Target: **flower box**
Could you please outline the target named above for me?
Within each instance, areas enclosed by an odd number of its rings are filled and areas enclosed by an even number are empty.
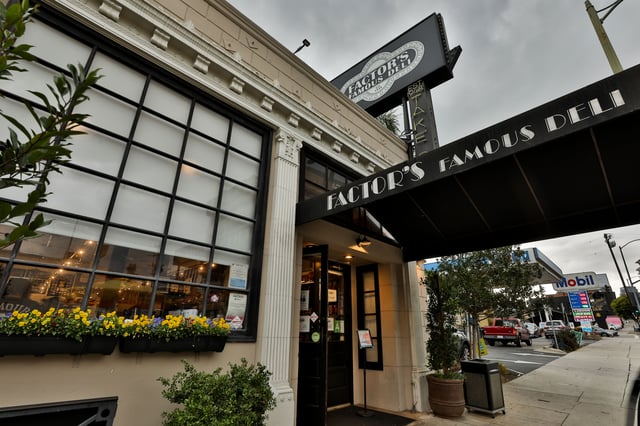
[[[91,354],[95,354],[108,355],[112,354],[115,348],[118,343],[118,338],[113,336],[87,336],[83,339],[85,344],[83,353]]]
[[[83,353],[85,345],[85,341],[78,341],[73,339],[60,336],[43,335],[39,336],[15,335],[3,335],[0,335],[0,356],[11,355],[30,355],[41,356],[49,354],[63,354],[78,355]]]
[[[145,352],[145,353],[168,352],[221,352],[225,347],[227,336],[197,336],[193,337],[169,340],[146,337],[130,338],[120,338],[119,347],[120,352],[125,353]]]

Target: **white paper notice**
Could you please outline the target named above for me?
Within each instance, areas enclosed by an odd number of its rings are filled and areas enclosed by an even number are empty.
[[[248,268],[248,264],[231,264],[229,271],[229,287],[242,289],[246,289],[247,284]]]
[[[225,320],[230,323],[231,329],[242,329],[243,325],[244,318],[246,310],[247,298],[247,294],[233,293],[229,293],[229,299],[227,313],[225,317]]]

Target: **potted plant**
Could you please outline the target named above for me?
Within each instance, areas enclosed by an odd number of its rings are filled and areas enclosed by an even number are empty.
[[[426,315],[428,336],[427,347],[428,366],[433,372],[427,376],[428,388],[428,400],[434,414],[445,417],[458,417],[463,415],[465,409],[464,386],[464,376],[459,371],[459,358],[458,343],[454,334],[455,330],[453,319],[456,309],[456,305],[452,290],[447,284],[446,277],[441,277],[437,272],[427,271],[422,281],[427,290],[427,311]]]
[[[159,317],[143,315],[135,315],[133,319],[125,321],[120,342],[120,351],[125,353],[132,352],[154,352],[215,351],[219,352],[223,350],[231,327],[223,318],[191,317],[170,314],[165,317]]]

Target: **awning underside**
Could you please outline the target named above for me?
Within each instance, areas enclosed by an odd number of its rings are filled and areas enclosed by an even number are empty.
[[[515,154],[380,200],[369,203],[365,206],[392,234],[403,248],[405,260],[415,260],[500,246],[527,242],[640,223],[640,125],[640,113],[635,112]]]

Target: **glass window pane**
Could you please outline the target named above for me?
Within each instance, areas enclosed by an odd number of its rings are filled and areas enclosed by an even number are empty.
[[[79,307],[83,298],[90,274],[70,271],[60,268],[41,268],[23,265],[14,265],[9,275],[9,281],[4,293],[0,297],[0,314],[9,314],[13,311],[28,312],[34,309],[45,311],[51,309]]]
[[[305,180],[313,183],[319,186],[324,189],[327,189],[328,186],[327,181],[327,170],[325,166],[315,161],[310,159],[306,159],[305,170],[304,169],[305,176]]]
[[[208,271],[209,262],[195,259],[191,259],[186,257],[165,255],[163,259],[160,276],[174,280],[196,283],[205,283]]]
[[[259,175],[259,163],[248,158],[233,152],[229,152],[229,155],[226,175],[244,183],[250,186],[257,187]]]
[[[91,65],[93,69],[101,69],[100,73],[102,77],[98,82],[98,84],[138,103],[146,80],[144,75],[128,67],[124,64],[113,59],[99,52],[98,51]]]
[[[100,253],[99,269],[107,271],[140,275],[154,276],[158,260],[158,254],[160,250],[160,238],[123,230],[116,228],[109,228],[106,236],[105,243]]]
[[[373,272],[364,272],[363,275],[363,281],[364,285],[363,288],[365,292],[374,291],[375,291],[375,276]]]
[[[51,224],[38,230],[40,237],[24,240],[20,246],[19,259],[47,263],[52,263],[66,267],[91,267],[96,253],[97,242],[99,238],[101,229],[99,225],[60,216],[45,214],[45,220],[52,220]]]
[[[371,292],[373,293],[366,293],[363,295],[364,301],[364,313],[367,314],[375,314],[376,312],[376,300],[375,293]]]
[[[94,88],[90,88],[86,94],[90,97],[90,101],[80,104],[75,111],[76,112],[90,115],[85,121],[101,128],[109,130],[124,137],[128,137],[130,133],[136,110],[133,106],[125,103]]]
[[[181,168],[180,176],[177,191],[177,195],[184,198],[213,207],[217,207],[220,179],[213,175],[209,174],[185,164]]]
[[[67,64],[71,64],[86,63],[91,52],[90,47],[54,29],[39,21],[32,21],[27,27],[25,34],[19,40],[20,44],[28,44],[34,47],[29,51],[34,55],[65,69],[67,68]]]
[[[89,298],[88,308],[89,308],[98,315],[114,311],[120,316],[131,319],[134,315],[147,314],[150,304],[153,285],[150,280],[142,280],[97,274],[94,281]]]
[[[153,313],[157,316],[161,316],[183,314],[185,310],[192,310],[197,315],[201,315],[204,302],[204,296],[205,288],[188,285],[182,285],[170,283],[159,283]]]
[[[21,62],[20,66],[26,70],[25,72],[14,72],[11,81],[11,91],[20,96],[40,104],[41,102],[37,97],[27,91],[36,91],[44,94],[51,99],[50,90],[46,87],[53,84],[54,77],[59,74],[55,71],[40,64],[31,62]]]
[[[207,300],[205,315],[211,318],[216,318],[225,317],[228,309],[229,301],[229,291],[221,289],[211,289],[209,292],[209,296]]]
[[[169,198],[148,192],[126,185],[121,185],[117,197],[112,216],[112,221],[118,223],[163,233],[166,221],[169,202]]]
[[[234,213],[252,219],[255,217],[255,210],[257,193],[253,190],[235,184],[231,182],[225,182],[223,192],[221,208],[226,211]]]
[[[248,155],[258,158],[261,158],[262,140],[262,136],[238,124],[234,124],[231,135],[231,145]]]
[[[134,137],[135,141],[156,149],[162,152],[178,157],[182,148],[184,133],[184,129],[176,126],[156,116],[150,114],[146,112],[142,112],[137,123]]]
[[[214,252],[214,263],[215,267],[234,264],[250,264],[250,256],[242,255],[225,251],[219,249]],[[225,284],[220,284],[227,286],[226,282]]]
[[[246,252],[251,252],[251,244],[253,233],[253,223],[236,218],[221,214],[218,229],[218,233],[216,239],[216,245],[223,247]]]
[[[221,173],[223,166],[225,151],[224,147],[211,141],[192,133],[189,135],[184,157],[185,160],[203,167],[214,172]]]
[[[189,114],[191,102],[190,99],[166,86],[155,81],[151,81],[148,88],[144,101],[144,106],[149,109],[156,111],[181,123],[186,123]]]
[[[192,118],[191,127],[221,142],[226,143],[229,126],[229,119],[199,104],[196,104]]]
[[[376,337],[378,336],[377,323],[377,316],[373,315],[367,315],[369,316],[365,316],[365,328],[369,328],[372,337]]]
[[[118,245],[156,253],[160,253],[161,238],[149,235],[126,230],[115,227],[110,227],[106,233],[105,244]]]
[[[107,207],[113,191],[114,182],[70,168],[62,167],[62,174],[56,173],[49,174],[50,184],[46,189],[51,193],[47,198],[46,207],[85,216],[103,219],[106,215]]]
[[[345,176],[338,173],[330,169],[328,171],[328,189],[331,190],[341,187],[347,184],[347,179]]]
[[[85,128],[86,134],[77,137],[73,139],[72,153],[71,157],[73,163],[100,172],[116,177],[122,162],[124,151],[126,147],[125,143],[101,133],[94,132],[93,130]]]
[[[177,162],[168,158],[137,147],[132,147],[128,157],[123,176],[124,179],[142,184],[168,193],[172,193],[177,166]]]
[[[365,351],[365,355],[366,359],[367,362],[376,363],[378,362],[378,344],[377,339],[372,339],[373,346],[372,348]]]
[[[205,243],[211,243],[212,239],[215,218],[216,212],[193,205],[177,201],[175,202],[170,225],[169,234],[173,236],[197,241]]]
[[[166,243],[164,254],[185,257],[204,261],[208,261],[211,249],[208,247],[199,246],[191,243],[186,243],[179,241],[168,239]]]

